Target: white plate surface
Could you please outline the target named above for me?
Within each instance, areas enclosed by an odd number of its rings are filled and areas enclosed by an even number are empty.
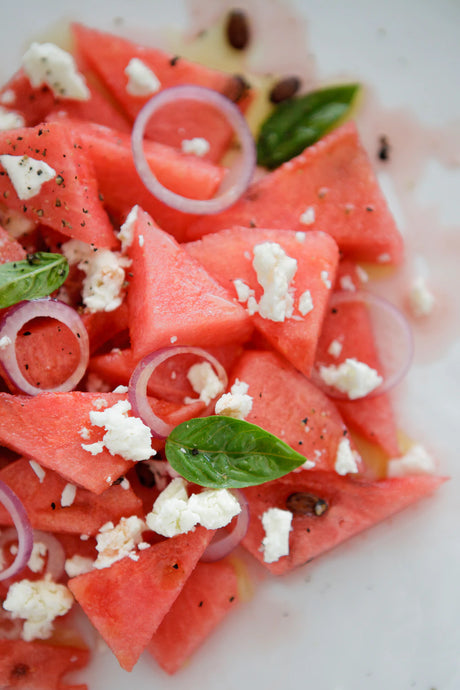
[[[253,599],[234,612],[184,670],[170,678],[144,657],[130,674],[120,670],[109,652],[100,652],[84,678],[91,690],[151,690],[211,690],[309,688],[319,690],[458,690],[460,686],[460,523],[458,429],[460,370],[459,326],[460,322],[460,229],[459,225],[460,93],[458,76],[460,65],[460,4],[454,0],[351,0],[298,0],[294,3],[255,0],[238,4],[251,11],[256,29],[258,64],[266,69],[299,70],[327,83],[350,78],[364,82],[369,91],[357,122],[408,244],[408,259],[398,281],[381,280],[375,289],[401,304],[401,295],[415,271],[424,270],[437,299],[436,310],[424,323],[413,323],[416,342],[416,362],[407,380],[393,393],[401,427],[426,446],[438,460],[440,472],[453,477],[438,494],[346,544],[313,563],[282,579],[268,578],[259,583]],[[184,4],[174,0],[111,0],[110,4],[89,0],[17,0],[2,5],[0,29],[0,79],[12,73],[27,42],[61,20],[72,19],[149,40],[169,26],[204,28],[211,18],[232,4],[224,0],[194,0]],[[376,156],[378,136],[386,134],[392,147],[391,162],[379,165]]]

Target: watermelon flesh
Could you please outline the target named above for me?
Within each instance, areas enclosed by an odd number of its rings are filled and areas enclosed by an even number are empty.
[[[187,581],[178,597],[164,618],[148,645],[147,650],[167,673],[172,674],[176,673],[238,602],[238,581],[236,571],[232,564],[226,559],[212,563],[199,562]]]
[[[371,167],[367,154],[360,143],[355,125],[347,123],[322,139],[298,156],[252,184],[241,198],[233,206],[219,214],[197,219],[187,232],[188,239],[195,240],[207,234],[235,226],[287,229],[299,231],[320,230],[329,234],[335,239],[343,255],[357,260],[375,262],[384,259],[387,263],[397,264],[401,262],[403,254],[403,243]],[[311,225],[305,225],[300,218],[308,208],[313,208],[315,220]]]

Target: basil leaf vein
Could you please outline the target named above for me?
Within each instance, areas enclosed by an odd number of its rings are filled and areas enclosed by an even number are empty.
[[[261,484],[281,477],[305,463],[305,457],[294,450],[280,439],[257,426],[245,421],[223,416],[212,416],[189,420],[175,427],[166,441],[166,458],[174,469],[187,480],[196,484],[211,488],[239,488]]]
[[[30,300],[47,296],[62,285],[68,276],[69,268],[67,259],[62,254],[43,252],[28,255],[26,260],[17,261],[0,264],[0,308],[6,308],[24,300]]]

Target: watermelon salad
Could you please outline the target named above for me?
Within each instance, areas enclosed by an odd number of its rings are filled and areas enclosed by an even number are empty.
[[[0,92],[0,687],[69,690],[66,673],[86,667],[93,652],[80,634],[75,615],[82,611],[125,670],[130,671],[144,652],[169,674],[177,672],[224,618],[243,603],[248,560],[271,576],[284,575],[432,493],[444,482],[424,448],[400,434],[389,390],[400,381],[410,363],[412,343],[407,319],[390,304],[372,294],[372,277],[378,271],[397,271],[404,260],[404,244],[351,117],[357,84],[304,94],[298,79],[281,80],[263,94],[246,80],[81,24],[73,24],[71,52],[48,42],[31,44],[17,70]],[[244,50],[249,39],[244,14],[231,14],[227,37],[235,50]],[[270,100],[268,118],[256,125],[255,143],[244,118],[260,98]],[[434,298],[423,283],[412,296],[417,316],[428,315]],[[399,334],[397,359],[381,332]]]

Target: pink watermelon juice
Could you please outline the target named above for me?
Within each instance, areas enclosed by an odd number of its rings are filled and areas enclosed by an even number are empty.
[[[90,651],[71,624],[76,601],[125,669],[130,671],[145,650],[168,673],[176,673],[240,600],[241,571],[233,557],[207,562],[207,548],[222,525],[232,529],[242,504],[249,522],[240,546],[273,575],[285,574],[433,492],[444,479],[423,470],[414,450],[405,471],[395,472],[395,461],[404,469],[404,448],[399,447],[397,424],[389,395],[362,396],[354,403],[350,381],[337,399],[311,378],[319,357],[335,371],[352,360],[375,374],[381,363],[367,312],[361,307],[331,308],[331,298],[337,291],[367,289],[359,262],[396,266],[403,260],[403,244],[353,122],[341,124],[273,171],[261,173],[232,206],[212,215],[185,214],[151,195],[138,177],[128,135],[137,113],[156,91],[183,84],[205,86],[236,102],[244,113],[256,94],[231,75],[80,25],[74,25],[75,56],[60,91],[45,75],[34,77],[44,61],[52,72],[55,48],[34,48],[23,68],[4,86],[2,102],[18,125],[0,132],[0,189],[4,227],[0,227],[0,266],[16,266],[41,252],[63,254],[70,266],[67,280],[51,293],[81,315],[90,341],[87,370],[73,391],[51,390],[70,375],[80,357],[74,330],[48,318],[32,319],[18,331],[15,353],[22,376],[40,391],[30,396],[11,380],[8,362],[2,359],[0,402],[0,478],[24,505],[34,534],[34,551],[24,570],[0,583],[0,686],[49,690],[69,687],[62,679],[67,671],[87,665]],[[139,362],[168,347],[182,347],[181,353],[160,364],[145,389],[149,408],[171,431],[190,419],[216,417],[246,422],[279,439],[298,460],[294,470],[242,486],[239,501],[225,486],[212,490],[181,478],[170,463],[165,438],[155,438],[130,402],[128,386]],[[170,106],[148,130],[148,163],[168,187],[185,198],[212,199],[226,173],[223,157],[231,144],[231,130],[219,114],[194,102],[185,112]],[[0,503],[0,566],[12,563],[16,540],[9,511]],[[183,141],[206,140],[207,154],[184,152]],[[219,362],[224,379],[195,350],[200,347]],[[222,492],[239,507],[227,515]],[[27,595],[37,606],[28,609],[22,604]],[[231,440],[231,431],[221,442],[224,449]]]

